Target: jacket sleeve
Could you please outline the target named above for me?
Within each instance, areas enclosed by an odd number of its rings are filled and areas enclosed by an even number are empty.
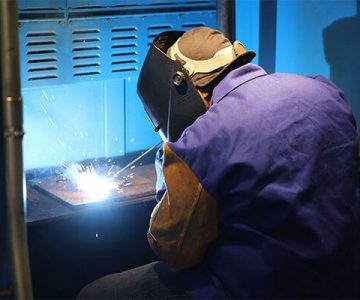
[[[150,226],[148,232],[148,238],[150,245],[154,251],[160,258],[171,266],[175,268],[181,269],[190,267],[200,262],[210,242],[216,239],[218,227],[218,206],[217,202],[211,195],[207,193],[186,163],[174,153],[166,143],[164,146],[163,173],[166,187],[166,191],[161,200],[154,209],[151,215]]]

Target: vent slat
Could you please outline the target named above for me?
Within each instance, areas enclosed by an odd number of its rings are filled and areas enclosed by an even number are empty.
[[[55,45],[56,43],[56,41],[54,40],[31,40],[33,41],[28,41],[26,44],[26,46],[40,46]]]
[[[72,66],[75,68],[79,68],[92,67],[96,67],[102,65],[99,63],[88,63],[86,64],[79,64]]]
[[[120,32],[137,31],[137,28],[135,27],[125,27],[121,28],[113,28],[112,27],[111,32]]]
[[[119,40],[130,40],[137,39],[137,36],[133,35],[134,36],[115,36],[110,39],[114,41]]]
[[[95,75],[99,75],[102,73],[99,71],[90,71],[88,72],[75,73],[74,76],[74,77],[83,76]]]
[[[39,32],[28,32],[26,35],[26,37],[51,37],[56,35],[56,33],[51,31],[52,32],[46,32],[43,31]]]
[[[92,55],[81,55],[75,56],[74,55],[73,60],[80,60],[89,59],[100,58],[100,55],[99,54],[96,54]]]
[[[183,24],[182,27],[183,28],[187,29],[192,28],[201,27],[205,26],[205,23],[190,23],[188,24]]]
[[[128,48],[135,47],[138,45],[136,44],[114,44],[116,45],[112,45],[111,48],[115,49],[124,48]]]
[[[137,71],[138,69],[137,67],[134,67],[130,68],[116,69],[112,70],[112,73],[124,72]]]
[[[57,66],[44,66],[42,67],[30,68],[29,67],[28,72],[36,72],[47,71],[56,70],[58,69]]]
[[[114,61],[113,60],[112,65],[127,64],[133,63],[137,63],[137,60],[133,59],[135,60],[130,60]]]
[[[99,34],[100,32],[100,30],[98,29],[83,29],[81,30],[76,30],[72,32],[73,35],[88,34]]]
[[[31,77],[28,79],[29,81],[40,80],[52,79],[56,79],[59,77],[56,75],[47,75],[43,76],[37,76]]]
[[[76,52],[81,51],[87,51],[100,50],[100,47],[98,46],[93,46],[89,47],[77,47],[72,49],[72,51]]]
[[[173,27],[170,25],[152,25],[154,26],[150,26],[149,25],[148,30],[161,30],[170,29]]]
[[[47,54],[56,53],[56,49],[38,49],[36,50],[31,50],[27,51],[27,54],[30,55],[43,54]]]
[[[133,52],[119,52],[113,53],[110,55],[114,57],[123,56],[130,56],[137,55],[137,52],[135,51],[131,51]]]
[[[49,57],[51,58],[46,58],[30,59],[28,60],[27,63],[32,64],[46,63],[51,62],[55,62],[58,60],[54,57]]]
[[[100,42],[100,38],[77,38],[79,39],[75,39],[71,42],[76,43],[87,43],[96,42]]]

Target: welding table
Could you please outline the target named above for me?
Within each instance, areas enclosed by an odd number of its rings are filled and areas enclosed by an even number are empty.
[[[80,289],[86,284],[99,277],[104,275],[129,269],[156,260],[155,256],[147,243],[146,234],[151,212],[155,204],[154,193],[143,197],[128,199],[124,202],[110,202],[99,205],[74,208],[53,198],[28,184],[27,193],[27,218],[30,259],[35,299],[46,298],[74,298]],[[155,188],[155,172],[152,162],[136,168],[136,172],[144,172]]]

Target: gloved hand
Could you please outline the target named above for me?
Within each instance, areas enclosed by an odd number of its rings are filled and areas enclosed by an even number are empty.
[[[163,147],[162,147],[156,152],[155,161],[155,167],[157,176],[156,185],[156,201],[159,202],[163,196],[166,190],[166,188],[163,174],[162,170],[163,158]]]

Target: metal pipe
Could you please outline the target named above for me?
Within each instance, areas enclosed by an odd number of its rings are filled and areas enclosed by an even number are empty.
[[[11,280],[10,277],[9,263],[7,241],[8,240],[7,233],[7,214],[6,209],[5,186],[5,166],[4,143],[4,139],[2,135],[0,137],[0,298],[11,297],[11,293],[9,296],[9,289]],[[0,132],[3,132],[2,122],[0,122]],[[3,119],[2,115],[2,111],[0,108],[0,120]],[[0,100],[1,98],[1,87],[0,89]],[[1,72],[0,73],[0,83],[1,81]],[[0,50],[1,48],[1,42],[0,44]],[[1,70],[1,64],[0,69]]]
[[[234,41],[236,37],[235,36],[235,0],[216,0],[216,19],[217,29],[224,33],[224,35],[230,39],[232,41]]]
[[[11,267],[15,297],[18,299],[32,299],[32,290],[28,251],[27,238],[24,211],[23,170],[22,148],[23,128],[22,100],[20,94],[20,90],[18,30],[17,0],[0,0],[0,19],[1,71],[2,107],[5,162],[5,177],[6,185],[5,189],[8,223],[8,229],[9,249],[11,260]]]

